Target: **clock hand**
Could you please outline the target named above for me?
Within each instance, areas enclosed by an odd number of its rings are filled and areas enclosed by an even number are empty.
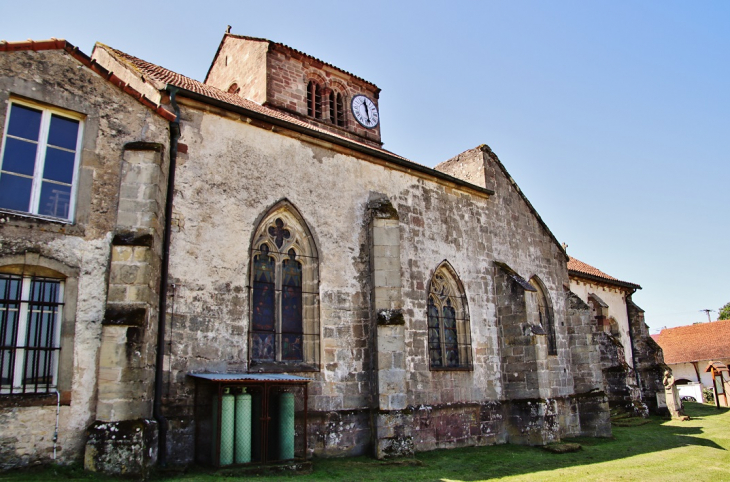
[[[366,101],[362,104],[365,109],[365,112],[367,116],[368,122],[370,122],[371,121],[369,112],[370,112],[369,108]]]

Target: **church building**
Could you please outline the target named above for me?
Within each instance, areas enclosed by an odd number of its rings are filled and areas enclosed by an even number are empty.
[[[603,331],[589,305],[571,291],[567,254],[489,146],[479,145],[431,169],[383,149],[377,85],[288,46],[268,40],[225,33],[204,81],[197,81],[97,42],[90,58],[64,40],[0,42],[0,121],[3,127],[0,178],[0,266],[1,320],[0,467],[8,468],[55,460],[64,463],[83,460],[87,469],[122,474],[144,474],[153,463],[223,466],[366,454],[385,459],[434,449],[507,443],[541,445],[574,436],[611,436],[609,407],[596,334]]]

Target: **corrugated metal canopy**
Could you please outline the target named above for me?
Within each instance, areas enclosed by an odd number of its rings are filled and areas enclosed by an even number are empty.
[[[188,376],[216,382],[254,381],[291,381],[308,382],[313,380],[303,377],[286,374],[275,374],[241,373],[188,373]]]

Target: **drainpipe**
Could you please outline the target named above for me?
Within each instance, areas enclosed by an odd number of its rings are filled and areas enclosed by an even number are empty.
[[[178,142],[180,135],[180,110],[175,98],[178,89],[168,85],[167,89],[170,93],[170,101],[176,116],[175,120],[170,122],[170,157],[165,208],[165,220],[163,238],[161,269],[160,294],[158,316],[157,344],[154,399],[153,404],[153,416],[158,424],[158,465],[166,466],[167,452],[166,438],[168,429],[168,423],[162,412],[162,399],[164,371],[163,367],[165,352],[165,333],[167,302],[169,270],[169,259],[175,173]]]

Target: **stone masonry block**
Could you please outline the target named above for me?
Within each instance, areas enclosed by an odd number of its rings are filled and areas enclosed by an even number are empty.
[[[376,287],[384,287],[401,288],[401,281],[400,270],[395,271],[376,270],[374,273],[374,282]]]
[[[376,259],[379,258],[383,258],[394,257],[399,259],[400,255],[400,246],[391,246],[375,245],[373,248],[373,255]]]
[[[112,248],[111,259],[112,263],[119,262],[123,262],[131,260],[133,255],[133,248],[128,246],[113,246]]]
[[[373,244],[376,246],[399,246],[400,242],[400,231],[398,228],[388,227],[377,227],[377,226],[373,228]]]

